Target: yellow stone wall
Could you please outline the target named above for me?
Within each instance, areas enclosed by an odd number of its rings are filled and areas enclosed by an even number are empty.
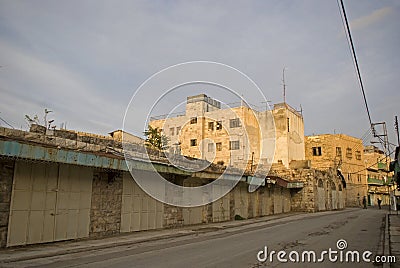
[[[311,161],[312,167],[317,169],[324,170],[331,168],[340,169],[346,180],[347,188],[346,187],[347,199],[346,204],[349,206],[358,206],[362,204],[362,198],[367,195],[367,191],[368,187],[367,182],[367,176],[366,163],[365,163],[362,140],[343,134],[322,134],[324,135],[306,136],[305,151],[306,159]],[[317,148],[321,147],[321,155],[313,155],[313,147]],[[341,155],[337,153],[337,148],[341,148]]]

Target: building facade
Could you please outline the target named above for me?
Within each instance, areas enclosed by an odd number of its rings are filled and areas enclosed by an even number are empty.
[[[253,170],[257,164],[270,165],[274,163],[282,162],[287,168],[292,160],[305,160],[304,145],[304,124],[302,115],[285,103],[275,104],[273,110],[259,111],[251,108],[245,103],[232,107],[222,107],[221,103],[201,93],[201,95],[187,97],[186,109],[184,114],[163,118],[152,118],[148,125],[162,130],[163,134],[169,138],[170,151],[188,156],[207,160],[211,162]]]
[[[341,175],[346,185],[346,206],[361,206],[363,198],[367,198],[368,187],[367,180],[367,170],[364,155],[364,147],[361,139],[356,138],[343,134],[324,134],[322,135],[307,136],[305,139],[305,149],[306,159],[311,161],[311,167],[321,170],[333,169],[338,171],[338,175]]]
[[[372,145],[364,147],[364,153],[365,161],[367,169],[368,193],[368,204],[373,206],[377,206],[379,198],[382,202],[382,205],[389,205],[390,201],[390,194],[394,189],[394,185],[392,180],[393,176],[393,172],[389,172],[389,164],[392,160],[386,156],[384,152],[378,148]]]

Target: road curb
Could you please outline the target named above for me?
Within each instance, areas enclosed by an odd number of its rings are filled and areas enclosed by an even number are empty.
[[[389,221],[390,214],[388,213],[385,218],[385,223],[384,238],[383,251],[383,255],[388,256],[390,255],[390,227],[389,229],[390,219]],[[388,263],[384,263],[382,267],[385,268],[390,268],[390,264]]]

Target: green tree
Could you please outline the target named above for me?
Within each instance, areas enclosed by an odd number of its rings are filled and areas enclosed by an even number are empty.
[[[157,128],[154,128],[150,126],[148,126],[148,129],[144,131],[144,135],[146,136],[146,145],[160,150],[164,150],[168,148],[168,146],[169,138],[161,133],[161,130]]]
[[[35,115],[33,118],[26,114],[25,117],[26,122],[27,122],[29,128],[32,124],[36,124],[40,125],[40,121],[38,115]]]

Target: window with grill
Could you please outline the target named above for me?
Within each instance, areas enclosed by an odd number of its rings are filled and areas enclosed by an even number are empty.
[[[209,122],[208,125],[208,129],[210,130],[214,130],[214,122]]]
[[[192,117],[190,120],[190,124],[197,124],[197,117]]]
[[[322,152],[321,147],[312,147],[312,150],[313,156],[321,156]]]
[[[222,121],[217,121],[216,124],[216,130],[221,130],[222,128]]]
[[[341,158],[342,156],[342,150],[341,149],[343,148],[339,147],[336,147],[336,156]]]
[[[230,128],[236,128],[241,126],[240,119],[238,118],[234,118],[236,119],[230,119]]]
[[[216,150],[218,151],[222,151],[222,144],[223,143],[219,142],[217,143],[216,144]]]
[[[351,148],[347,148],[346,151],[346,157],[350,159],[352,158],[352,149]]]
[[[360,151],[356,151],[355,154],[355,156],[357,160],[361,160],[361,152]]]
[[[230,141],[230,150],[238,150],[240,148],[240,144],[239,141]]]
[[[191,139],[190,142],[190,146],[197,146],[197,139]]]

